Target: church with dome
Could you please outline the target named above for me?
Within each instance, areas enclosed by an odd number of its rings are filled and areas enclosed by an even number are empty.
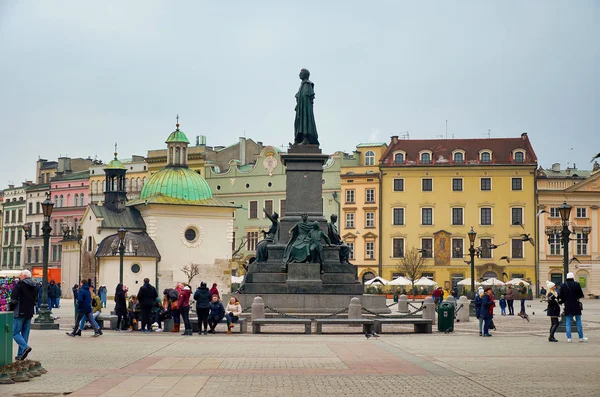
[[[200,174],[187,167],[189,141],[177,123],[176,128],[167,139],[167,163],[165,167],[152,175],[143,187],[139,198],[127,201],[126,176],[127,168],[115,157],[104,169],[104,201],[90,203],[81,221],[83,257],[94,261],[96,270],[96,284],[106,286],[111,296],[121,278],[132,293],[136,293],[146,277],[160,290],[173,287],[177,282],[188,282],[182,268],[194,264],[199,265],[200,273],[194,281],[204,280],[210,283],[215,282],[226,290],[230,282],[229,258],[233,237],[233,222],[236,206],[213,196],[210,186]],[[126,229],[124,241],[125,250],[122,270],[120,265],[118,232],[120,228]],[[77,282],[77,276],[72,280],[64,280],[71,285]],[[78,274],[68,270],[65,274]],[[71,264],[76,261],[64,261]]]

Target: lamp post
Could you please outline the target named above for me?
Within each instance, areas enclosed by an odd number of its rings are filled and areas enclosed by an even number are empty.
[[[475,301],[475,267],[474,263],[475,257],[475,253],[476,251],[474,245],[476,238],[477,233],[475,232],[473,226],[468,233],[469,243],[470,243],[469,252],[470,256],[471,276],[471,299],[469,309],[470,316],[475,317],[476,315],[476,309],[474,299]]]
[[[42,230],[43,234],[43,268],[42,291],[42,302],[40,306],[39,314],[30,328],[35,329],[40,329],[44,330],[51,329],[59,329],[59,324],[55,323],[51,315],[51,310],[48,306],[48,272],[49,250],[49,245],[52,229],[50,225],[50,217],[52,213],[54,204],[50,200],[50,192],[47,192],[45,201],[41,204],[44,218]]]
[[[119,271],[119,283],[123,285],[123,274],[125,245],[124,239],[127,232],[127,230],[122,226],[118,229],[119,245],[120,266]]]
[[[560,242],[563,249],[563,282],[566,282],[566,277],[569,272],[569,245],[570,241],[575,240],[580,241],[584,243],[588,243],[588,237],[591,231],[591,227],[584,227],[581,229],[582,235],[582,239],[571,239],[570,235],[574,233],[568,228],[571,224],[569,220],[572,207],[565,202],[558,208],[561,220],[561,225],[550,226],[546,227],[545,232],[548,238],[548,242],[551,244],[556,241],[556,235],[560,235]],[[557,331],[561,332],[565,332],[565,317],[564,312],[561,315],[561,321]]]

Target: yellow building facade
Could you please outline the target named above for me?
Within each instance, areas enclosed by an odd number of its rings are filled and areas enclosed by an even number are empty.
[[[380,163],[382,178],[381,226],[382,244],[382,277],[389,280],[404,274],[398,265],[405,252],[412,248],[423,250],[422,255],[428,258],[428,267],[424,274],[445,288],[455,287],[457,282],[471,277],[468,233],[472,227],[477,234],[474,246],[480,248],[481,254],[475,260],[475,276],[476,280],[494,277],[500,279],[522,278],[536,283],[536,252],[535,248],[536,220],[535,174],[537,159],[526,133],[519,138],[429,140],[402,140],[394,136]],[[525,233],[532,241],[523,241]]]
[[[575,280],[580,283],[586,295],[600,296],[600,166],[595,162],[593,170],[579,170],[575,168],[561,169],[560,164],[555,164],[549,169],[538,169],[537,178],[539,209],[543,211],[538,219],[539,225],[539,245],[540,281],[541,285],[545,285],[546,279],[558,284],[564,281],[563,266],[563,256],[564,252],[556,234],[550,242],[545,230],[553,231],[561,229],[561,220],[558,208],[565,202],[572,207],[570,217],[571,241],[568,248],[568,255],[570,260],[569,271],[575,273]],[[588,230],[587,243],[584,239],[584,228]]]
[[[380,219],[380,208],[381,198],[380,193],[381,175],[379,169],[379,163],[387,147],[386,143],[364,143],[357,145],[356,152],[342,160],[340,179],[341,189],[339,230],[343,240],[351,249],[351,263],[358,267],[359,278],[364,282],[380,274],[381,270],[380,250],[381,246]]]

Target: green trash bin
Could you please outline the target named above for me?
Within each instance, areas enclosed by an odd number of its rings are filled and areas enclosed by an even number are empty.
[[[399,297],[398,293],[394,293],[393,298],[394,303],[398,303]]]
[[[438,310],[438,331],[443,332],[452,332],[454,328],[454,304],[444,301],[439,305]]]
[[[0,367],[12,363],[13,359],[13,340],[12,336],[13,332],[13,312],[0,312]]]

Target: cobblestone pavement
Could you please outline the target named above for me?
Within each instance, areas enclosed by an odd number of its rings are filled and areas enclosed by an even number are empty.
[[[596,374],[600,364],[600,301],[585,301],[584,329],[590,343],[577,343],[567,344],[564,335],[559,335],[560,343],[548,343],[546,333],[550,323],[543,312],[544,304],[531,302],[529,323],[518,317],[496,316],[498,330],[491,339],[479,337],[476,322],[456,323],[456,332],[449,334],[435,333],[430,335],[408,333],[410,328],[388,328],[401,333],[382,334],[380,338],[367,340],[357,328],[331,327],[332,335],[269,334],[259,335],[223,334],[185,337],[169,333],[150,334],[105,332],[101,338],[91,338],[91,331],[85,331],[82,338],[69,338],[64,333],[71,324],[73,316],[67,301],[56,311],[63,329],[59,331],[32,331],[30,341],[34,349],[30,358],[40,360],[50,373],[22,384],[0,386],[0,396],[36,394],[41,396],[53,393],[69,393],[73,396],[190,396],[211,393],[215,396],[228,394],[242,396],[359,396],[390,393],[415,396],[445,395],[450,396],[540,396],[557,395],[559,390],[569,389],[569,396],[591,396],[600,394],[600,380]],[[297,332],[299,328],[267,327],[272,332]]]

